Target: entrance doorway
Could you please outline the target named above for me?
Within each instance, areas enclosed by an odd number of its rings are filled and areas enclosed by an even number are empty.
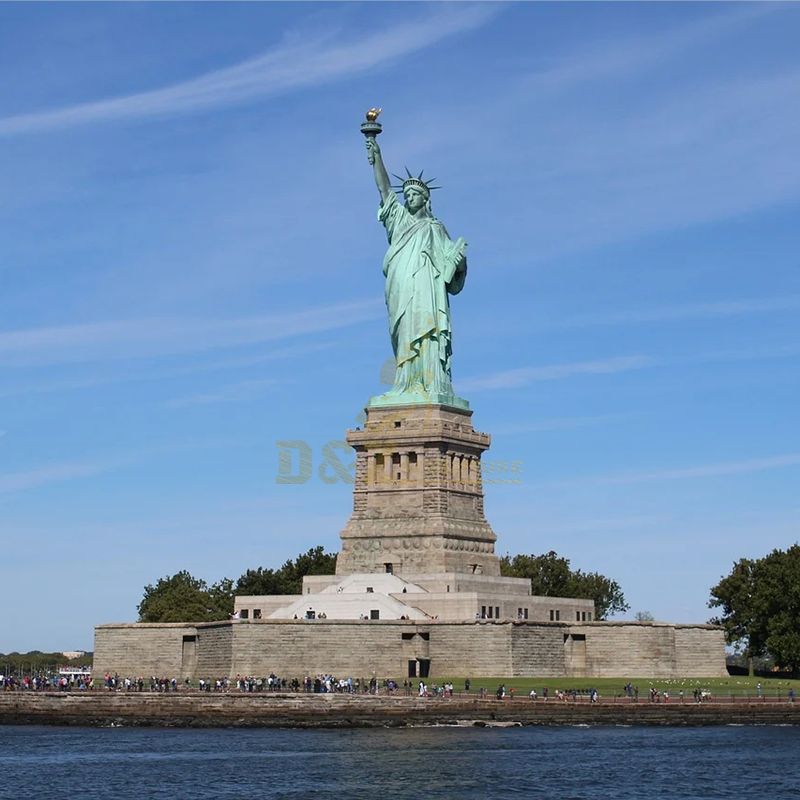
[[[429,677],[430,669],[430,659],[408,659],[408,677],[417,678],[415,677],[424,678]]]
[[[197,647],[196,636],[192,635],[183,635],[182,640],[181,669],[181,675],[184,677],[192,677],[196,671],[197,665]]]

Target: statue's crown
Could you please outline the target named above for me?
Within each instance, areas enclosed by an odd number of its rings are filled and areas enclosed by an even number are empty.
[[[394,174],[395,178],[403,183],[393,186],[398,193],[403,194],[407,188],[414,188],[424,193],[429,198],[430,192],[441,187],[432,185],[435,179],[430,179],[426,181],[423,177],[423,171],[416,177],[411,174],[406,166],[407,178],[402,177]]]

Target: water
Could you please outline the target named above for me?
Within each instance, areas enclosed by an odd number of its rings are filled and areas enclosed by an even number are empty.
[[[800,798],[800,727],[640,728],[426,728],[399,730],[221,730],[0,727],[0,796],[2,800],[66,798],[124,800],[229,798],[359,800],[473,799],[523,797],[574,800],[761,798],[772,800]]]

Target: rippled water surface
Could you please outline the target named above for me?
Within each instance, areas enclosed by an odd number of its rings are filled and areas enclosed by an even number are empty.
[[[560,800],[637,798],[676,798],[704,800],[711,798],[800,798],[800,727],[646,728],[425,728],[402,730],[208,730],[0,727],[0,798],[101,798],[108,800],[163,798],[311,798],[403,800],[426,798],[477,798],[536,797]]]

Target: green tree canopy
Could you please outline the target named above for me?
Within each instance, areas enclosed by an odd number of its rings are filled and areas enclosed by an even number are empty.
[[[517,555],[513,557],[506,556],[501,559],[501,575],[508,577],[528,578],[532,581],[532,595],[584,598],[594,600],[596,619],[604,619],[610,615],[627,611],[629,607],[618,583],[596,572],[587,573],[571,569],[569,560],[552,551],[541,555]]]
[[[287,594],[283,577],[275,569],[259,567],[255,569],[249,569],[239,577],[235,585],[235,595],[266,595]]]
[[[143,598],[138,608],[140,622],[201,622],[227,619],[233,611],[234,595],[300,594],[304,575],[331,574],[335,572],[336,553],[326,553],[323,547],[317,546],[287,561],[278,569],[260,567],[246,570],[236,582],[228,578],[223,578],[210,586],[203,580],[195,577],[185,570],[158,580],[155,585],[145,586]]]
[[[236,583],[234,593],[255,595],[270,594],[300,594],[302,590],[302,578],[307,575],[334,574],[337,553],[326,553],[323,546],[317,546],[297,556],[294,560],[289,559],[277,570],[266,568],[249,569],[241,575]]]
[[[741,559],[734,564],[730,573],[711,589],[710,607],[721,609],[722,613],[709,621],[723,626],[729,643],[740,646],[748,658],[770,655],[778,666],[797,672],[800,667],[800,546],[796,543],[785,551],[777,549],[761,559]]]
[[[147,585],[144,590],[144,596],[138,608],[140,622],[201,622],[227,619],[233,610],[233,600],[232,583],[229,579],[223,579],[210,587],[201,579],[196,578],[184,570],[173,575],[159,579],[155,585]]]

